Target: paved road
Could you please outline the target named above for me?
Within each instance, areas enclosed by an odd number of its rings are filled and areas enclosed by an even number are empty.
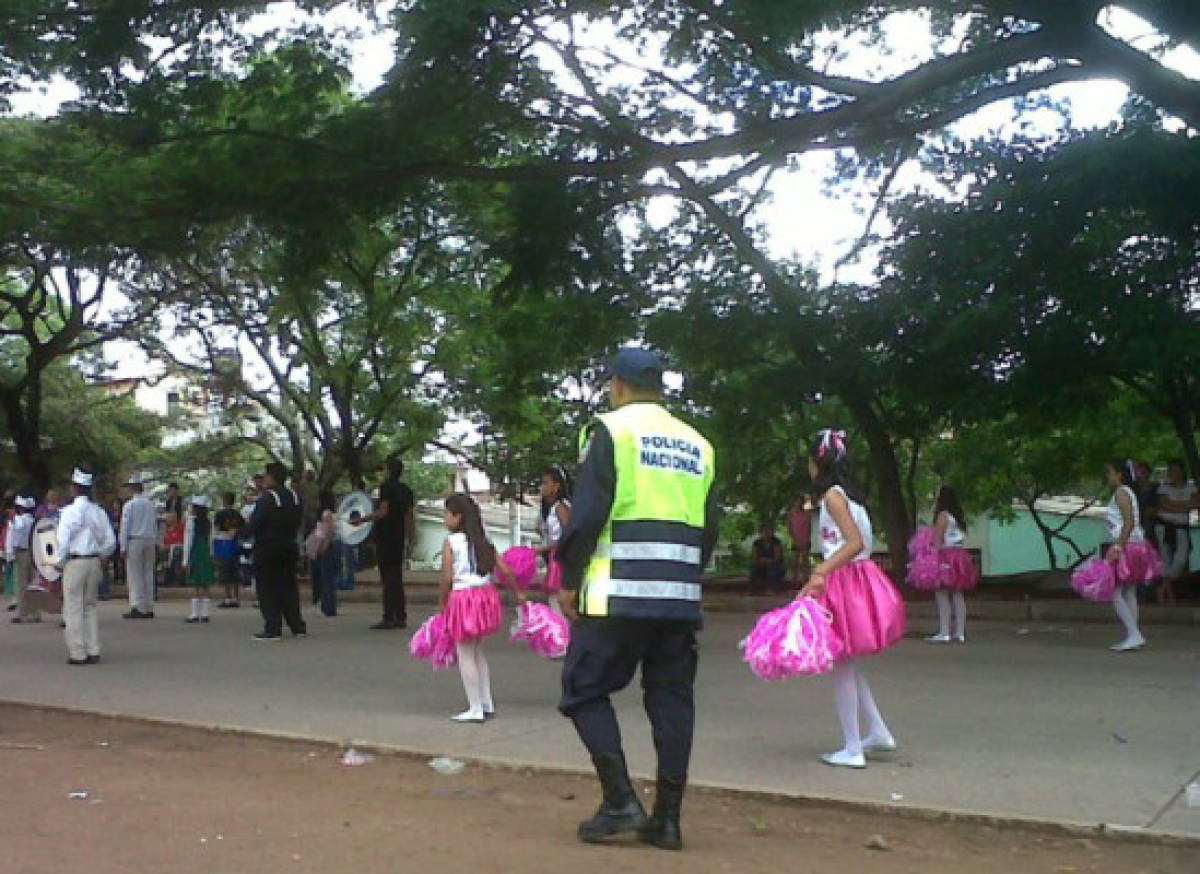
[[[1200,809],[1185,807],[1182,790],[1200,773],[1200,641],[1193,627],[1154,627],[1147,652],[1121,656],[1104,648],[1117,634],[1117,623],[1064,625],[975,622],[966,647],[934,647],[912,638],[866,665],[878,698],[903,747],[861,772],[830,769],[816,759],[840,740],[828,683],[823,677],[770,686],[751,677],[734,649],[752,617],[715,613],[703,635],[698,693],[699,725],[692,775],[698,781],[744,788],[1089,824],[1100,823],[1200,836]],[[558,669],[497,638],[488,647],[500,717],[485,726],[453,726],[446,717],[464,706],[457,672],[433,673],[407,656],[407,634],[367,631],[376,608],[352,603],[334,620],[309,613],[310,638],[273,644],[253,643],[257,610],[217,611],[210,626],[183,625],[184,603],[161,604],[155,621],[121,621],[119,602],[102,605],[103,664],[69,668],[57,623],[16,627],[0,619],[0,698],[387,744],[423,751],[581,769],[588,763],[568,723],[554,712]],[[633,771],[653,773],[652,747],[636,689],[618,699]]]

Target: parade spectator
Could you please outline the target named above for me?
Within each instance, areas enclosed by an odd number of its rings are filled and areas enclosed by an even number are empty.
[[[762,526],[759,537],[753,542],[751,552],[750,595],[759,595],[782,589],[786,571],[783,544],[777,536],[773,524],[767,523]]]
[[[803,583],[807,578],[811,562],[811,541],[812,525],[815,508],[811,495],[803,494],[795,502],[788,515],[788,527],[792,539],[794,558],[793,572],[795,581],[798,585]]]
[[[387,459],[388,476],[380,486],[379,505],[373,513],[354,521],[356,525],[375,522],[373,533],[383,591],[383,616],[380,622],[371,627],[375,630],[403,629],[408,624],[403,576],[408,536],[415,535],[415,499],[411,488],[400,480],[405,466],[397,453]]]
[[[140,478],[132,476],[124,483],[130,496],[122,508],[118,537],[121,555],[124,560],[130,610],[122,615],[128,619],[154,618],[155,581],[155,566],[158,531],[156,514],[153,505],[144,494],[144,485]]]
[[[239,607],[240,557],[240,546],[237,535],[245,523],[245,517],[235,508],[236,496],[234,492],[226,492],[222,497],[222,509],[216,513],[213,524],[213,553],[215,561],[217,581],[223,586],[224,597],[217,607],[227,609]]]
[[[1168,463],[1167,481],[1157,487],[1157,515],[1159,538],[1159,547],[1163,565],[1162,579],[1158,595],[1160,603],[1174,604],[1176,599],[1175,585],[1178,580],[1188,574],[1192,547],[1190,524],[1190,510],[1196,506],[1198,492],[1196,484],[1187,479],[1183,461],[1173,460]]]

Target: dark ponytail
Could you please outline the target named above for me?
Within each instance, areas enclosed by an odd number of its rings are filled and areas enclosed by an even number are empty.
[[[961,502],[954,488],[948,485],[943,485],[939,488],[935,504],[934,515],[936,524],[936,518],[943,510],[950,514],[965,534],[967,530],[967,524]]]
[[[826,428],[818,432],[809,447],[809,455],[818,470],[812,484],[819,500],[823,499],[826,492],[834,486],[840,486],[850,500],[865,506],[865,495],[854,474],[847,437],[844,431]]]
[[[445,500],[445,508],[462,519],[457,533],[462,533],[466,536],[474,572],[485,576],[492,573],[496,564],[496,550],[487,537],[479,506],[472,497],[463,493],[455,493]]]

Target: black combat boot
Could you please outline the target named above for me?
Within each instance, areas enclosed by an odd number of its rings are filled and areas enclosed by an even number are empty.
[[[683,845],[680,823],[682,800],[687,779],[668,777],[660,773],[657,779],[656,797],[652,815],[645,825],[638,830],[638,836],[641,841],[665,850],[681,850]]]
[[[610,836],[637,831],[646,824],[646,815],[628,775],[624,758],[621,754],[602,754],[593,757],[593,762],[601,784],[603,800],[595,815],[590,819],[580,823],[577,833],[579,840],[589,843],[597,843]]]

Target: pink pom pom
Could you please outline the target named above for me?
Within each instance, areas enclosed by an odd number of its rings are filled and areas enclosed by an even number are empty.
[[[537,573],[537,553],[533,548],[524,546],[515,546],[508,549],[501,555],[501,559],[511,572],[513,578],[512,581],[522,590],[528,589]]]
[[[909,542],[908,549],[910,559],[907,568],[907,580],[910,585],[919,590],[932,590],[939,587],[943,569],[938,552],[934,547],[935,529],[930,526],[923,526],[917,530]]]
[[[560,658],[565,655],[569,641],[569,627],[566,620],[544,604],[533,602],[528,602],[518,606],[518,619],[514,625],[510,636],[511,640],[526,643],[534,653],[544,658],[553,659]]]
[[[446,626],[444,617],[439,613],[427,619],[413,635],[409,645],[410,654],[417,659],[429,661],[435,670],[444,669],[457,666],[457,647]]]
[[[1086,562],[1073,573],[1071,579],[1071,587],[1084,599],[1096,602],[1107,602],[1112,600],[1115,592],[1116,577],[1112,564],[1100,559],[1094,558]]]
[[[935,527],[931,526],[920,526],[915,532],[909,541],[908,546],[908,550],[910,557],[915,556],[921,553],[934,550]]]
[[[740,645],[744,652],[743,658],[755,675],[764,680],[780,680],[800,674],[813,675],[829,671],[843,651],[842,643],[832,628],[832,616],[827,610],[808,596],[761,616],[753,629]]]

